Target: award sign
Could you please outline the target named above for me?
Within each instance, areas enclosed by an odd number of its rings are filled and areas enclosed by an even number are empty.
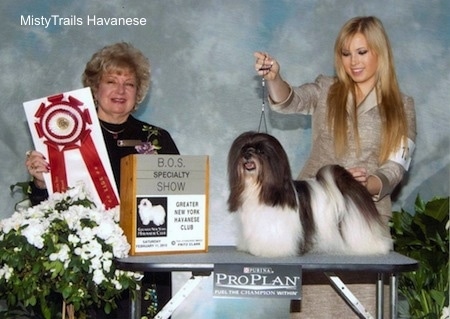
[[[208,247],[207,238],[208,209],[209,205],[209,156],[161,155],[134,154],[121,159],[121,182],[120,189],[121,203],[120,224],[131,246],[130,255],[144,255],[187,252],[206,252]]]
[[[93,197],[96,205],[104,205],[106,209],[116,207],[119,203],[119,198],[108,156],[91,93],[90,88],[85,88],[23,103],[25,112],[36,150],[42,153],[48,161],[50,166],[50,172],[43,175],[49,194],[66,191],[68,187],[74,186],[78,183],[82,182]]]

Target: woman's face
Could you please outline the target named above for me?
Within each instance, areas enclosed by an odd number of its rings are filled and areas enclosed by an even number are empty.
[[[119,69],[113,71],[104,73],[101,78],[95,96],[97,102],[98,110],[97,110],[99,118],[107,122],[119,124],[120,123],[125,122],[129,115],[133,110],[136,104],[137,85],[136,77],[134,73],[127,69]]]
[[[351,78],[363,93],[366,94],[374,87],[376,80],[378,65],[378,56],[371,50],[370,50],[365,36],[360,33],[356,33],[347,43],[342,50],[341,58],[345,71]]]

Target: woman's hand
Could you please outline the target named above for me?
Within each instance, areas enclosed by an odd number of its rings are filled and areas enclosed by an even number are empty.
[[[258,75],[262,76],[267,80],[274,80],[277,76],[279,73],[280,67],[277,61],[275,60],[266,53],[264,52],[256,52],[255,51],[254,56],[256,59],[255,64],[255,68],[258,74]]]
[[[356,167],[354,168],[348,168],[347,171],[351,173],[352,176],[368,190],[371,195],[377,195],[380,193],[382,186],[381,180],[377,176],[368,174],[366,169],[361,167]]]
[[[364,186],[366,187],[367,185],[368,178],[367,171],[365,168],[357,167],[353,168],[348,168],[347,171],[360,183]]]
[[[262,52],[255,52],[254,57],[256,58],[255,67],[258,74],[267,80],[267,86],[269,95],[273,103],[279,103],[286,100],[290,94],[291,90],[290,86],[283,80],[279,72],[280,70],[280,66],[276,60],[275,60],[266,53]]]
[[[50,169],[49,165],[45,158],[43,154],[37,151],[28,151],[26,154],[26,159],[25,164],[30,175],[33,176],[33,181],[38,188],[45,189],[46,185],[43,177],[43,173],[48,173]]]

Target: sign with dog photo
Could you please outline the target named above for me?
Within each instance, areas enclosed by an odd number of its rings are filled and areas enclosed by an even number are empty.
[[[206,252],[208,247],[207,234],[209,199],[209,156],[163,155],[151,155],[138,154],[125,157],[121,162],[121,193],[120,224],[131,246],[130,255],[145,255],[171,253]]]

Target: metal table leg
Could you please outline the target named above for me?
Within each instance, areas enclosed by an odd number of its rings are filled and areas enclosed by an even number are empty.
[[[390,315],[391,319],[395,319],[397,318],[398,310],[398,277],[397,279],[398,274],[394,273],[390,274]]]
[[[366,319],[373,319],[373,317],[365,308],[352,292],[348,288],[342,281],[339,277],[332,273],[324,273],[330,281],[331,285],[335,288],[336,292],[342,297],[358,316],[359,318]]]
[[[141,304],[142,292],[143,291],[139,290],[135,292],[135,298],[133,298],[133,292],[130,291],[130,310],[129,308],[130,313],[129,314],[131,319],[140,319],[141,317]]]
[[[203,279],[211,275],[211,273],[197,274],[193,273],[192,277],[188,280],[172,298],[161,310],[155,317],[155,319],[166,319],[170,317],[177,308],[189,295],[200,283]]]
[[[383,273],[379,273],[378,275],[376,287],[376,295],[377,293],[376,300],[376,318],[379,319],[383,319],[384,313],[384,275]]]

